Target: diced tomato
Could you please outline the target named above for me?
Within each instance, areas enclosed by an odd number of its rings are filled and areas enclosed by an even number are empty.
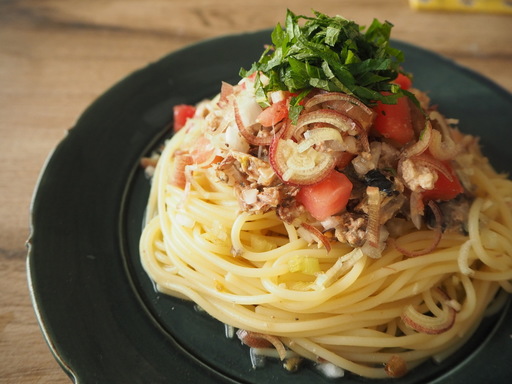
[[[438,172],[438,178],[432,190],[423,191],[422,195],[424,201],[437,200],[450,200],[454,198],[465,191],[461,184],[452,166],[447,162],[443,162],[444,166],[448,169],[451,175],[451,181],[447,176],[440,172]]]
[[[174,131],[176,132],[180,130],[185,124],[188,119],[194,116],[196,109],[194,105],[181,104],[179,105],[175,105],[173,109],[174,117]]]
[[[403,145],[414,139],[414,133],[409,103],[406,96],[398,98],[397,104],[386,104],[379,102],[374,108],[376,113],[376,117],[373,125],[377,132],[384,137],[389,139],[401,145]]]
[[[396,79],[392,81],[392,83],[397,84],[402,88],[402,89],[407,90],[412,87],[412,79],[407,76],[401,73],[399,73]]]
[[[280,100],[266,108],[259,114],[256,120],[265,127],[271,127],[286,118],[288,114],[287,100]]]
[[[299,191],[296,197],[297,201],[302,204],[311,215],[318,220],[323,220],[343,210],[346,206],[348,202],[353,186],[352,182],[343,173],[333,170],[328,176],[318,183],[311,185],[302,187]]]

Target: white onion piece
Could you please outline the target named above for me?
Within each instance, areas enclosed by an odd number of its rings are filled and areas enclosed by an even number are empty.
[[[257,201],[258,190],[254,188],[250,188],[252,189],[243,189],[242,192],[242,199],[244,202],[245,203],[249,205],[256,203]]]
[[[320,274],[316,277],[314,285],[315,289],[319,290],[324,289],[328,287],[334,283],[337,279],[365,255],[360,248],[354,248],[352,251],[345,255],[338,258],[334,265],[325,272]]]
[[[253,96],[246,92],[238,94],[236,98],[236,103],[242,122],[245,126],[249,126],[256,123],[256,119],[263,110],[257,102]]]
[[[287,98],[287,94],[283,91],[281,90],[277,90],[279,91],[274,91],[269,94],[269,97],[272,102],[272,104],[285,100]]]
[[[238,128],[232,124],[229,124],[226,129],[225,134],[224,132],[226,146],[231,150],[246,153],[248,152],[250,147],[249,144],[245,138],[241,136],[240,132]]]

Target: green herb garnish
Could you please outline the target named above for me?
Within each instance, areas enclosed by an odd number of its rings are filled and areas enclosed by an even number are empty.
[[[410,93],[402,90],[398,85],[390,83],[401,72],[400,65],[404,60],[402,51],[391,47],[389,39],[393,25],[388,22],[382,23],[375,19],[366,30],[354,22],[338,16],[330,17],[318,12],[314,12],[316,17],[298,16],[288,9],[284,29],[278,23],[271,35],[272,44],[263,53],[258,62],[254,63],[249,71],[241,69],[240,74],[243,78],[259,70],[269,78],[268,84],[263,85],[258,76],[256,80],[256,90],[260,104],[264,107],[269,105],[267,96],[270,91],[283,90],[298,93],[302,97],[313,88],[347,93],[356,97],[366,104],[371,105],[378,101],[388,104],[395,104],[398,97],[405,95],[414,98]],[[291,107],[296,109],[295,113],[300,113],[298,96]],[[302,26],[298,24],[301,20],[305,21]]]

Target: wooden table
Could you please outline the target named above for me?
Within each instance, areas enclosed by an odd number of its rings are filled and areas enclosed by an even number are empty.
[[[297,13],[311,15],[312,2],[303,0],[239,2],[232,0],[160,1],[100,0],[75,1],[2,0],[0,7],[0,171],[0,383],[67,383],[69,379],[54,360],[42,336],[31,304],[26,275],[26,251],[25,242],[29,235],[29,207],[36,181],[47,156],[74,123],[79,115],[94,99],[124,76],[171,51],[205,38],[272,27],[283,19],[287,7]],[[315,0],[315,9],[330,15],[339,14],[367,26],[374,17],[393,21],[393,37],[437,52],[488,77],[506,89],[512,92],[512,16],[503,14],[420,12],[411,10],[406,0],[381,0],[337,1]]]

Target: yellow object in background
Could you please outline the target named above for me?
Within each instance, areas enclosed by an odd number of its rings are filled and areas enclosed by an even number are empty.
[[[512,14],[512,0],[409,0],[410,6],[415,9],[422,10],[443,10],[458,11],[481,12],[504,13]]]

